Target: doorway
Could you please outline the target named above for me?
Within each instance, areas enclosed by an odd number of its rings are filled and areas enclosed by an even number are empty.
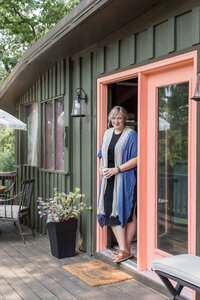
[[[195,254],[196,243],[196,148],[197,124],[196,120],[197,110],[196,102],[191,99],[194,92],[197,70],[197,52],[194,51],[153,63],[103,77],[97,79],[97,151],[100,150],[103,134],[107,128],[107,115],[112,106],[118,104],[124,106],[131,114],[135,114],[134,119],[130,119],[130,126],[135,124],[138,135],[137,193],[137,270],[151,270],[152,262],[155,258],[176,254],[178,249],[178,253],[184,253]],[[114,240],[104,225],[103,229],[97,223],[97,252],[102,251],[112,246]],[[174,109],[172,104],[176,104],[177,112],[181,119],[169,120],[174,118]],[[175,156],[171,165],[171,147],[176,146]],[[100,188],[100,177],[97,172],[97,195]],[[184,201],[179,201],[180,196],[184,186],[185,190],[184,195]],[[177,238],[181,233],[185,242],[181,244]],[[179,203],[183,204],[181,210],[174,209]],[[182,179],[186,180],[188,184],[181,184]],[[170,137],[174,138],[179,144],[174,143]],[[97,171],[100,163],[97,159]],[[164,130],[160,125],[160,117]],[[130,101],[133,96],[136,101]],[[174,196],[178,191],[179,197]],[[181,148],[177,147],[181,142]],[[173,189],[170,188],[173,181]],[[168,150],[165,155],[164,149]],[[186,128],[184,121],[188,124]],[[177,97],[177,90],[180,97]],[[128,97],[129,93],[133,95]],[[171,244],[169,249],[169,240]]]
[[[108,106],[107,110],[108,114],[114,106],[121,106],[127,110],[128,114],[128,119],[126,122],[126,126],[136,131],[137,133],[137,118],[138,112],[137,114],[138,106],[138,77],[131,79],[111,84],[108,85]],[[118,245],[115,237],[110,227],[108,225],[107,230],[107,248],[113,250],[118,249]],[[131,252],[133,256],[132,259],[137,262],[137,235],[135,232],[131,246]],[[137,186],[135,191],[137,194]]]

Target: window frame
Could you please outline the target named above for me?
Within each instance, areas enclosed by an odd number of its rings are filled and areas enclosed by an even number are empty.
[[[56,169],[56,101],[62,100],[63,102],[63,111],[65,111],[65,106],[64,95],[59,96],[41,101],[41,135],[42,139],[41,148],[41,169],[50,171],[55,172],[63,172],[65,169],[65,164],[63,164],[63,168],[62,170]],[[44,157],[46,153],[46,103],[50,103],[48,102],[52,102],[52,134],[53,138],[52,143],[52,169],[46,168],[46,161]],[[65,130],[65,126],[63,123],[63,156],[65,156],[65,149],[64,151],[65,145],[65,136],[64,138]],[[45,107],[45,112],[44,109],[44,105]]]

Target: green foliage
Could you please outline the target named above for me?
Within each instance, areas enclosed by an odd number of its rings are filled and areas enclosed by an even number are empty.
[[[189,87],[187,82],[182,84],[176,84],[161,88],[159,88],[159,117],[161,118],[170,124],[170,128],[167,133],[164,131],[159,131],[159,161],[160,165],[165,165],[165,147],[167,146],[167,153],[168,170],[173,169],[175,165],[179,164],[187,164],[188,150],[188,106],[189,108],[188,99],[188,91]],[[167,138],[167,145],[166,144],[166,136]]]
[[[12,130],[1,130],[0,128],[0,172],[5,172],[14,171],[15,169],[14,164],[15,166],[15,142],[14,144],[15,138],[14,131]]]
[[[0,33],[1,37],[0,42],[0,69],[4,69],[4,73],[0,71],[0,81],[2,82],[16,64],[19,59],[27,48],[41,37],[80,2],[79,0],[19,0],[0,0]]]

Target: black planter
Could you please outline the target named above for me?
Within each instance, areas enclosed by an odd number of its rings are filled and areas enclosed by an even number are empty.
[[[47,223],[47,227],[49,235],[51,250],[52,255],[60,259],[63,258],[67,257],[71,257],[75,255],[76,235],[77,223],[78,219],[70,219],[70,220],[62,222],[56,223],[52,223],[54,222]]]

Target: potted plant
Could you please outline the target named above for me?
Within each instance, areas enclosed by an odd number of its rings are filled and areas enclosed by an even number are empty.
[[[76,187],[75,192],[70,192],[68,195],[64,193],[58,193],[56,188],[54,188],[54,198],[48,198],[45,202],[40,196],[38,199],[39,204],[38,208],[38,212],[40,217],[44,217],[47,223],[47,227],[49,235],[51,250],[52,255],[58,258],[70,257],[75,255],[76,233],[78,217],[81,212],[86,209],[91,209],[91,207],[87,207],[85,203],[81,200],[86,196],[80,193],[80,189]]]

